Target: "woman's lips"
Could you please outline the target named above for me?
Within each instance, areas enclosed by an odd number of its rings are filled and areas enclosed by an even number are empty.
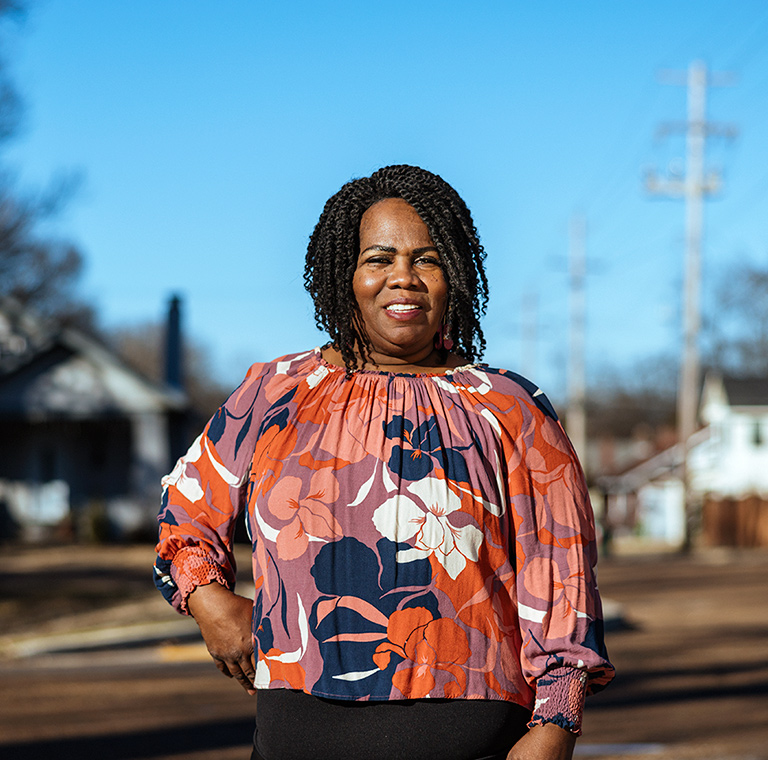
[[[417,304],[397,303],[386,305],[385,309],[386,313],[392,318],[398,320],[408,320],[419,316],[423,311],[422,307]]]

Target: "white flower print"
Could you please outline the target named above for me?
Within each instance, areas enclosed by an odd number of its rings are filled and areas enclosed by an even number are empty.
[[[452,579],[456,578],[466,565],[467,560],[476,561],[483,538],[483,532],[474,525],[457,527],[450,522],[449,515],[461,509],[461,499],[448,488],[444,481],[434,478],[424,478],[408,485],[407,490],[413,494],[417,501],[403,494],[398,494],[386,500],[373,513],[373,522],[380,534],[395,542],[408,542],[413,538],[413,548],[399,551],[397,557],[398,562],[406,562],[434,555]]]

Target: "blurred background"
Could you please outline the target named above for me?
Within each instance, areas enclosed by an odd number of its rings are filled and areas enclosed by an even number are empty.
[[[467,200],[485,246],[490,289],[484,361],[530,376],[553,399],[584,464],[599,525],[611,651],[621,677],[593,706],[581,754],[768,758],[768,287],[768,5],[758,0],[695,2],[399,2],[371,5],[341,1],[104,3],[92,0],[0,0],[0,616],[0,674],[17,698],[0,709],[0,757],[37,757],[64,750],[78,757],[245,757],[252,703],[213,669],[190,621],[176,618],[149,586],[159,481],[252,363],[322,344],[302,282],[305,246],[326,200],[347,181],[393,163],[415,163],[441,175]]]

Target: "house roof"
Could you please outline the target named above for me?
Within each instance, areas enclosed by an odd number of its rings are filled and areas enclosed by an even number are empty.
[[[64,328],[52,322],[43,321],[14,301],[4,300],[0,302],[0,416],[48,418],[49,417],[86,418],[93,416],[181,410],[186,406],[186,397],[182,392],[153,382],[126,365],[115,353],[95,339],[76,329]]]
[[[723,383],[728,401],[731,406],[768,406],[768,377],[743,377],[723,376]]]

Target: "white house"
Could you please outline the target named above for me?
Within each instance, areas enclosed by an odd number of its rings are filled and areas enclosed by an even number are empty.
[[[710,373],[705,380],[700,409],[701,420],[709,432],[708,438],[690,452],[691,486],[695,492],[716,497],[742,498],[753,495],[768,496],[768,378],[736,378]]]
[[[692,503],[703,506],[704,531],[714,543],[723,531],[707,525],[707,521],[728,522],[750,521],[748,526],[738,525],[726,533],[733,535],[759,535],[756,541],[762,543],[768,517],[768,378],[737,378],[710,372],[705,380],[700,407],[700,419],[704,426],[690,439],[687,464]],[[681,544],[685,536],[685,495],[683,483],[683,447],[677,444],[630,468],[619,476],[602,480],[608,511],[608,520],[616,536],[629,534],[674,546]]]

